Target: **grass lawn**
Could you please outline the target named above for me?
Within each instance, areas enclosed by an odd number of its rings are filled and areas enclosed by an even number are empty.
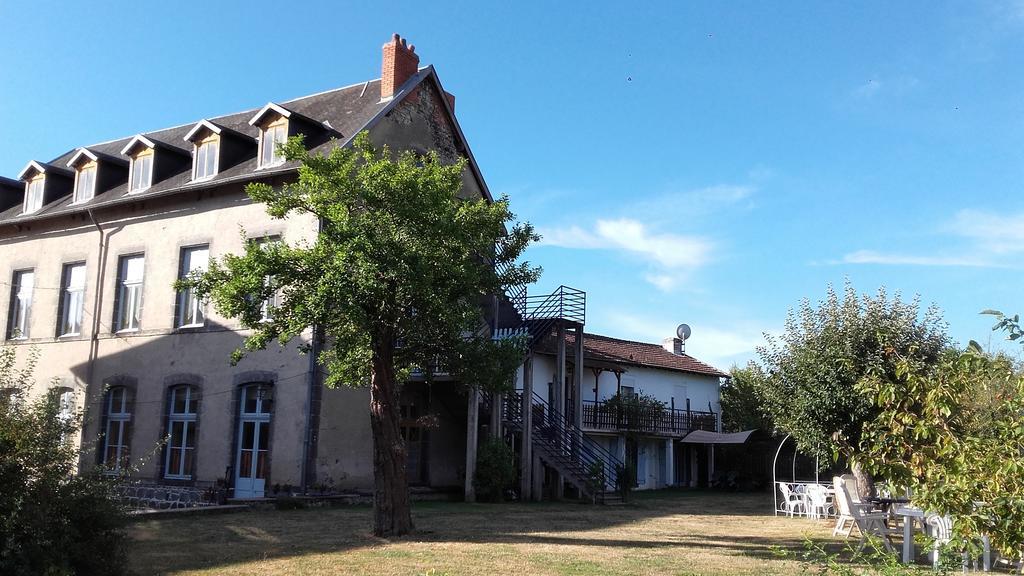
[[[371,517],[369,507],[322,508],[284,511],[269,510],[142,520],[133,526],[132,561],[138,574],[297,574],[454,575],[783,574],[799,573],[797,563],[773,557],[771,546],[801,549],[804,537],[829,540],[830,522],[772,516],[770,494],[731,494],[708,492],[669,491],[640,495],[626,506],[590,506],[572,503],[504,504],[419,503],[414,506],[415,535],[390,541],[369,535]]]

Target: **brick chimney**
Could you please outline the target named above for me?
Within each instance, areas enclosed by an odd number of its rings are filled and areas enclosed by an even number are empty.
[[[415,54],[415,47],[395,33],[391,41],[383,45],[383,51],[381,85],[381,100],[390,100],[406,81],[418,71],[419,56]]]
[[[663,339],[662,344],[663,348],[667,351],[676,355],[682,355],[682,340],[677,337],[672,337]]]

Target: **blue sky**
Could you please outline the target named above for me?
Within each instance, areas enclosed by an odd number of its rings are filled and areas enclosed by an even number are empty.
[[[566,284],[588,291],[588,330],[614,336],[658,342],[683,321],[694,327],[687,351],[722,368],[751,357],[764,332],[779,332],[789,308],[849,279],[859,291],[872,292],[882,286],[942,307],[955,339],[999,343],[978,311],[988,307],[1024,312],[1021,289],[1024,254],[1024,2],[732,3],[587,3],[585,9],[562,3],[386,3],[305,2],[301,4],[234,2],[37,3],[0,0],[0,75],[4,79],[0,95],[0,173],[13,178],[30,159],[47,160],[74,147],[250,108],[379,76],[380,46],[396,31],[409,38],[457,99],[457,115],[493,192],[509,194],[517,214],[537,225],[546,238],[528,256],[546,269],[538,292]]]

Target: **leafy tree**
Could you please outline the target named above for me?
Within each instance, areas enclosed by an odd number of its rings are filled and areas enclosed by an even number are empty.
[[[79,452],[71,440],[79,431],[80,415],[69,419],[60,417],[60,403],[58,394],[47,394],[35,399],[29,397],[37,354],[31,353],[21,369],[17,368],[15,348],[0,348],[0,426],[0,574],[109,575],[126,573],[124,528],[126,516],[114,497],[112,483],[94,472],[75,475]]]
[[[879,411],[869,396],[858,391],[856,385],[862,378],[873,376],[885,380],[894,378],[898,361],[908,359],[926,365],[934,364],[948,344],[944,324],[934,306],[921,314],[918,301],[904,302],[898,296],[891,299],[882,288],[875,296],[858,295],[851,285],[847,284],[842,298],[830,287],[824,300],[816,307],[805,299],[796,311],[789,312],[782,337],[767,337],[768,343],[757,350],[765,366],[766,377],[756,387],[757,395],[778,427],[791,434],[802,451],[822,458],[844,456],[850,463],[863,494],[874,494],[873,478],[858,462],[857,453],[863,423],[874,419]]]
[[[221,315],[238,319],[253,332],[244,342],[245,350],[263,349],[275,339],[285,344],[314,325],[323,335],[317,361],[327,370],[326,386],[369,386],[374,470],[374,534],[401,535],[412,529],[405,465],[406,455],[399,428],[398,388],[415,366],[429,369],[439,364],[468,386],[498,389],[509,386],[522,352],[520,341],[492,341],[483,328],[482,303],[511,286],[535,282],[540,270],[517,261],[524,249],[539,238],[529,224],[515,224],[506,197],[494,202],[465,197],[461,185],[466,162],[443,165],[435,152],[425,155],[374,148],[366,132],[357,136],[352,147],[335,147],[327,155],[309,154],[298,137],[281,147],[286,159],[301,162],[297,182],[276,188],[263,184],[250,184],[245,190],[254,201],[264,203],[271,217],[316,216],[321,230],[311,244],[248,244],[244,255],[229,255],[211,264],[207,272],[178,283],[195,289],[201,297],[210,297]],[[281,303],[270,310],[270,321],[262,321],[264,300],[279,293]],[[245,353],[239,349],[232,357],[237,362]]]
[[[512,487],[516,475],[515,456],[511,447],[500,438],[488,437],[480,445],[478,450],[476,474],[474,480],[474,484],[478,492],[491,502],[500,502],[504,499],[505,491]]]
[[[994,547],[1007,557],[1019,557],[1024,547],[1024,377],[1005,356],[986,355],[974,341],[964,352],[946,352],[937,366],[927,366],[906,358],[898,363],[895,378],[868,377],[860,382],[860,389],[873,398],[880,411],[874,420],[865,424],[861,442],[861,459],[871,470],[913,490],[915,503],[925,509],[954,517],[952,549],[977,551],[982,534],[990,537]]]
[[[733,366],[728,381],[721,386],[721,406],[723,429],[728,432],[737,432],[754,429],[758,429],[770,432],[774,430],[775,426],[770,416],[766,413],[758,395],[758,390],[763,384],[766,374],[756,363],[750,362],[744,367]]]

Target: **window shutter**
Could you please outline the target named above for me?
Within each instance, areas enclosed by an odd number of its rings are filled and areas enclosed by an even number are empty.
[[[70,266],[64,264],[62,271],[59,287],[58,301],[57,320],[55,330],[55,337],[61,337],[63,330],[65,311],[67,304],[67,291],[66,289],[68,285]]]

